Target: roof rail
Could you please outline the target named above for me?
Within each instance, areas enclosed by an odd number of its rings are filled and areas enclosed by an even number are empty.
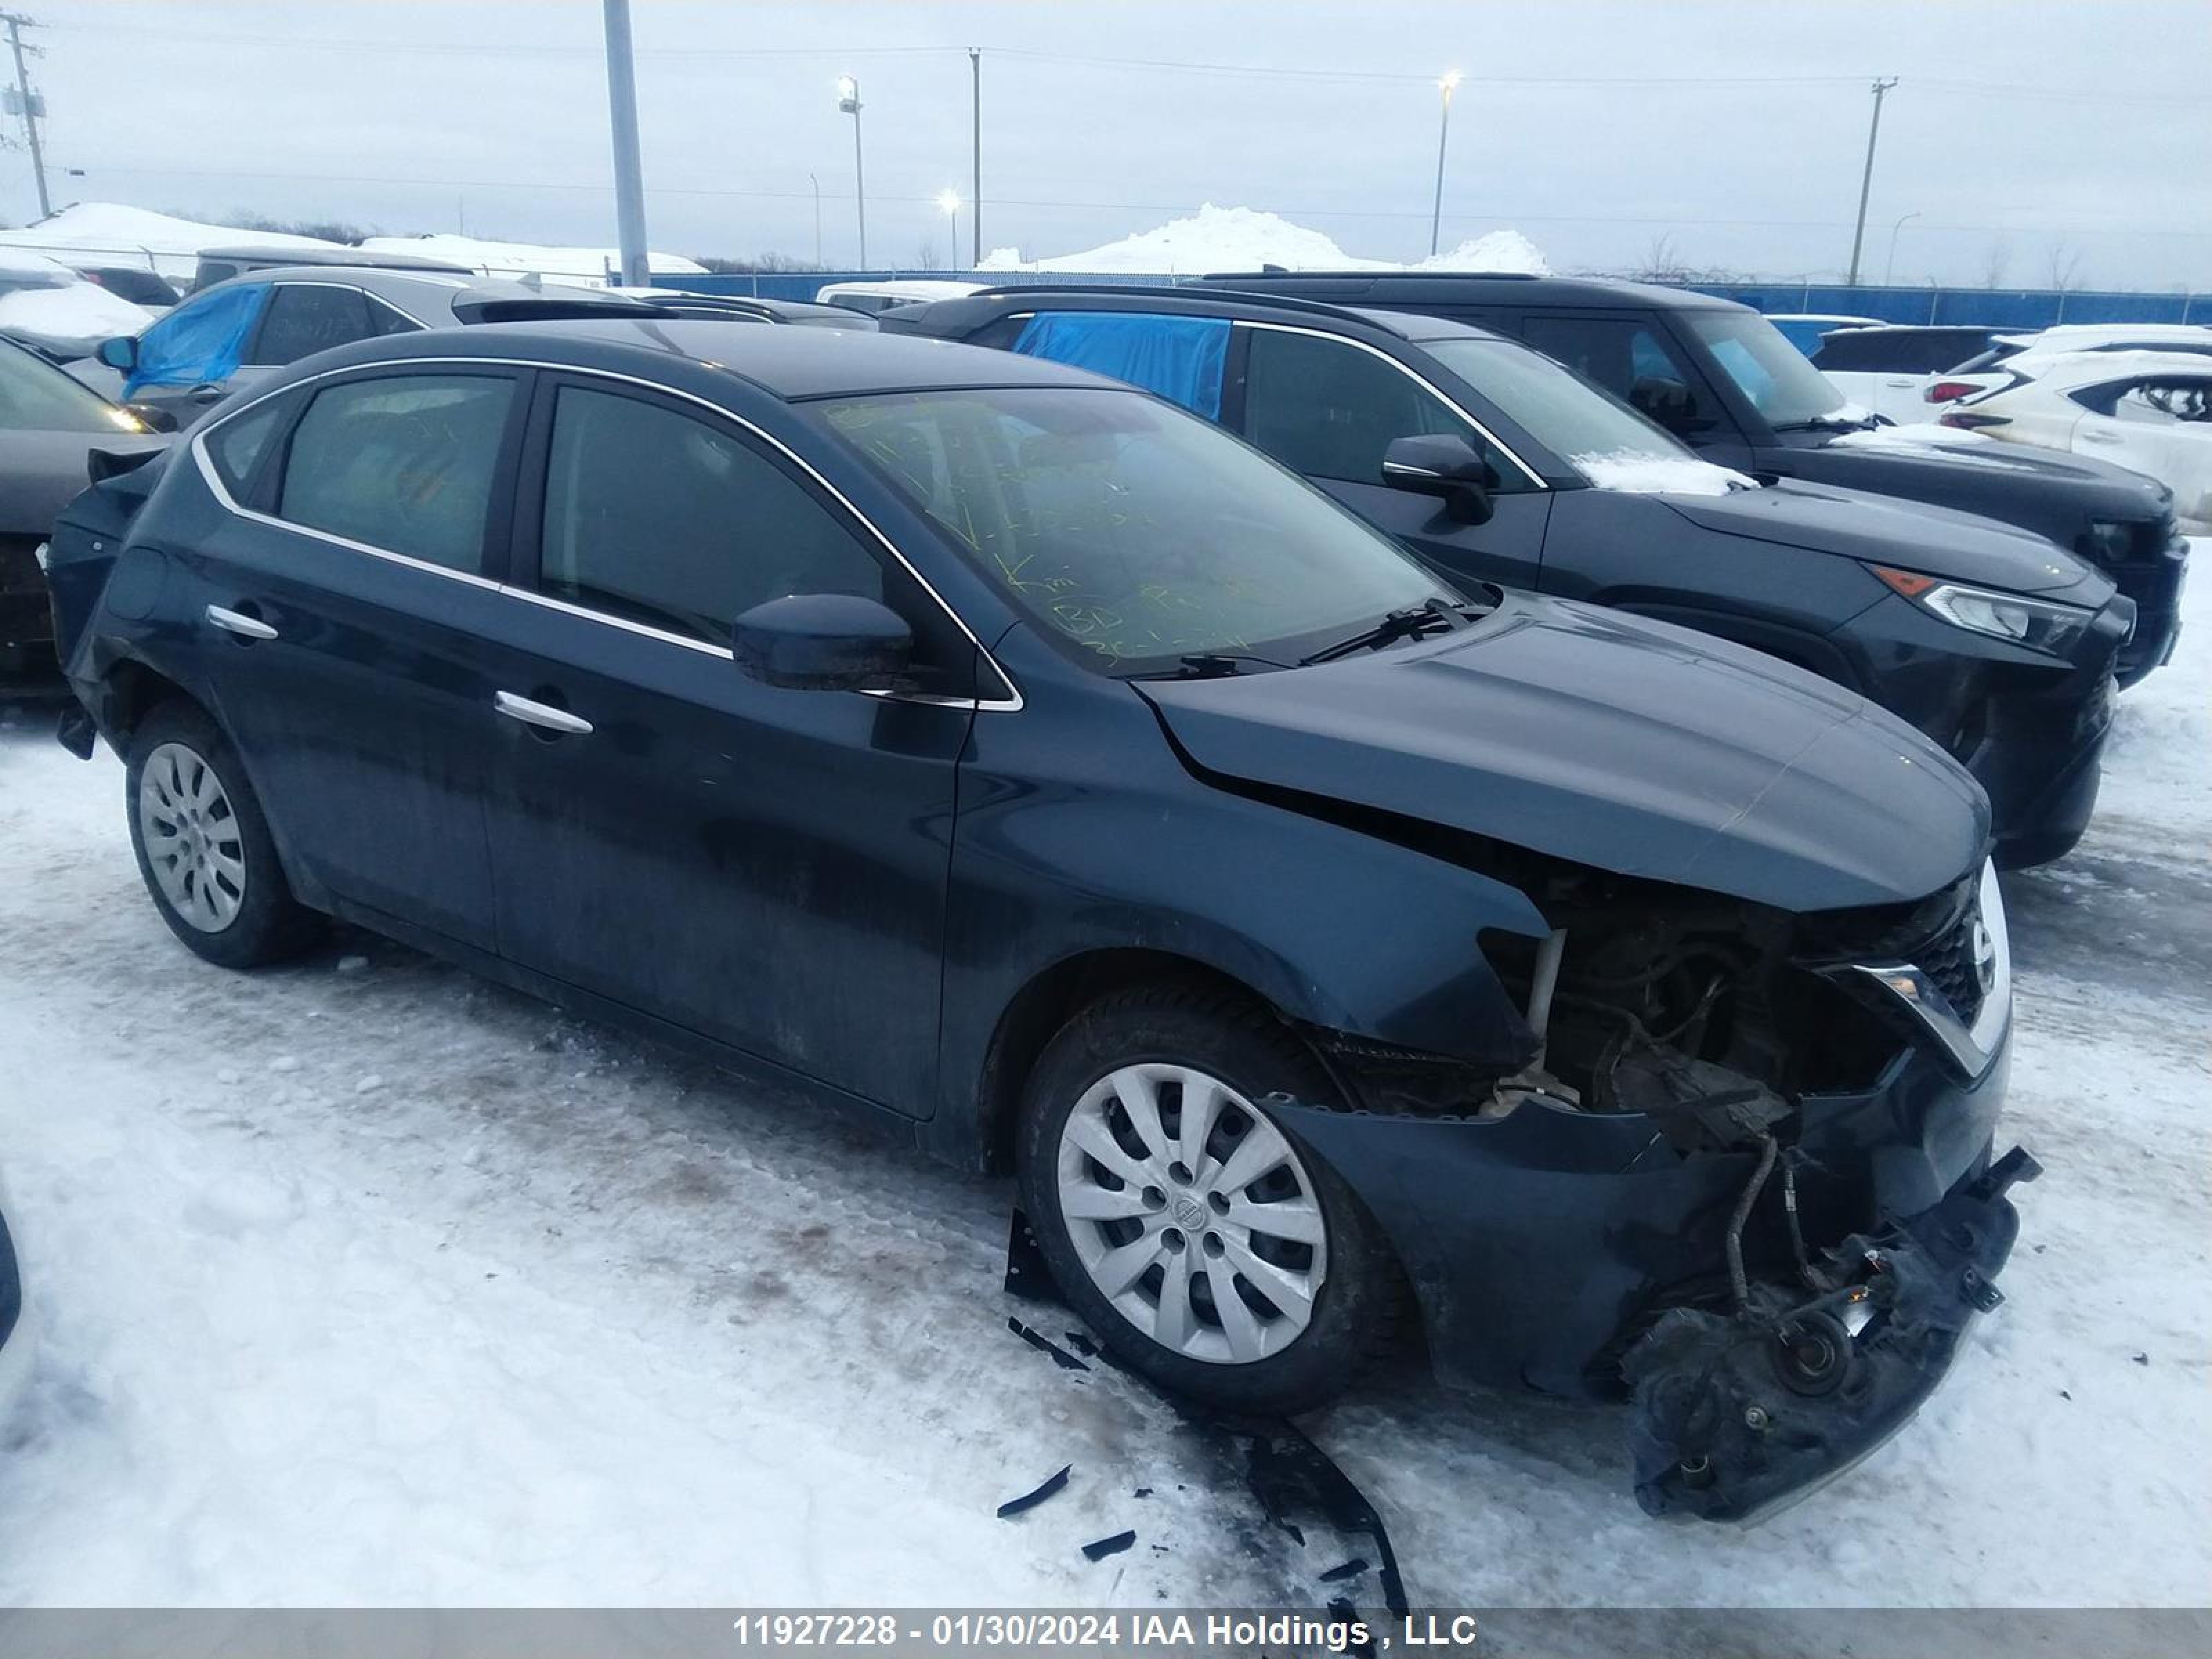
[[[1201,288],[1188,283],[1152,286],[1130,284],[1056,283],[1012,283],[988,288],[962,298],[971,300],[990,297],[1049,295],[1058,297],[1091,295],[1158,301],[1164,297],[1201,301],[1243,300],[1297,313],[1331,316],[1371,327],[1392,327],[1345,305],[1261,290]]]

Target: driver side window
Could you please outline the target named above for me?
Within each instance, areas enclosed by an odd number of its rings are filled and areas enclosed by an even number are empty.
[[[1398,438],[1436,434],[1462,437],[1492,465],[1509,489],[1518,476],[1470,424],[1392,361],[1343,341],[1269,329],[1250,329],[1243,434],[1250,442],[1294,471],[1308,477],[1380,485],[1384,451]]]

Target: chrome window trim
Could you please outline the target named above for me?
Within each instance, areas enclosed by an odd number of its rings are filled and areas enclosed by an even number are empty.
[[[193,434],[188,446],[204,481],[222,507],[235,516],[477,586],[636,635],[734,661],[732,648],[637,623],[547,595],[298,524],[242,506],[229,493],[205,451],[210,434],[264,402],[332,377],[394,368],[441,368],[453,364],[514,369],[526,368],[617,381],[696,405],[732,422],[789,461],[870,535],[969,641],[981,662],[1006,690],[1002,696],[968,698],[880,690],[861,693],[878,699],[969,708],[976,712],[1019,712],[1026,704],[1018,686],[957,611],[876,524],[810,463],[785,443],[737,412],[707,398],[621,372],[532,359],[487,357],[435,356],[380,359],[319,372],[261,392]]]
[[[2008,1029],[2012,1010],[2012,976],[2008,927],[1994,861],[1984,861],[1979,882],[1975,916],[1988,935],[1992,954],[1991,979],[1973,1022],[1966,1023],[1929,974],[1911,963],[1855,963],[1840,971],[1879,988],[1879,994],[1913,1013],[1968,1077],[1978,1078],[1993,1062]]]
[[[1281,323],[1232,319],[1235,327],[1291,334],[1326,340],[1368,353],[1408,378],[1472,428],[1488,444],[1517,469],[1537,491],[1549,490],[1552,486],[1480,421],[1421,374],[1388,352],[1368,343],[1339,332]],[[1249,374],[1246,395],[1249,410]]]

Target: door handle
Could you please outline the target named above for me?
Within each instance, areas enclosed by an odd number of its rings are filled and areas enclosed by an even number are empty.
[[[2081,434],[2083,441],[2088,442],[2108,445],[2115,444],[2121,441],[2116,435],[2092,430],[2084,432]]]
[[[204,383],[193,388],[186,396],[195,403],[211,404],[220,400],[227,394],[227,388],[222,385]]]
[[[523,697],[502,690],[495,693],[495,706],[500,714],[523,723],[561,734],[584,735],[593,732],[592,723],[568,711]]]
[[[263,641],[276,639],[280,635],[276,628],[255,617],[211,604],[207,606],[204,613],[207,621],[215,627],[246,640]]]

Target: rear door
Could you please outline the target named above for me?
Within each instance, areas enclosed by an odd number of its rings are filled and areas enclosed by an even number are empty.
[[[1233,430],[1450,575],[1533,589],[1539,585],[1550,493],[1508,450],[1404,365],[1379,350],[1344,337],[1279,325],[1238,323],[1225,415]],[[1453,517],[1439,497],[1398,489],[1382,482],[1382,454],[1395,438],[1436,434],[1462,436],[1490,462],[1498,479],[1490,520],[1474,526]]]
[[[2112,461],[2153,476],[2174,491],[2176,517],[2199,523],[2212,520],[2212,375],[2166,375],[2135,382],[2086,410],[2075,429],[2075,447],[2081,453]]]
[[[206,477],[230,509],[219,532],[176,556],[186,580],[186,614],[207,642],[216,712],[239,746],[262,802],[296,867],[313,885],[398,921],[483,949],[493,943],[491,891],[480,795],[493,765],[497,721],[478,637],[507,605],[489,547],[504,548],[507,488],[520,434],[519,389],[527,372],[426,363],[377,366],[277,395],[218,423],[197,441]]]
[[[925,1115],[933,1099],[942,942],[957,760],[974,716],[975,648],[851,512],[760,432],[691,400],[587,375],[547,376],[533,413],[516,536],[517,602],[495,642],[495,690],[504,705],[489,823],[502,953],[527,968],[903,1111]],[[854,593],[888,603],[914,626],[926,684],[916,699],[769,687],[738,671],[729,650],[731,622],[752,605],[794,592]]]

